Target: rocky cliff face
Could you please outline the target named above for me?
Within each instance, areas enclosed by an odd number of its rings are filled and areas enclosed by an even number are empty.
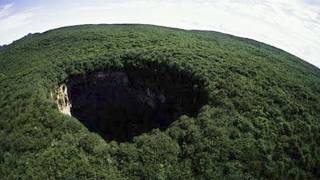
[[[55,101],[60,112],[66,115],[71,116],[71,104],[69,100],[67,87],[66,84],[61,84],[61,85],[55,88],[53,93],[51,93],[51,95],[54,100]]]

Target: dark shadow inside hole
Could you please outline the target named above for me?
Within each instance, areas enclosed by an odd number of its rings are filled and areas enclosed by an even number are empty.
[[[90,72],[84,75],[79,75],[70,77],[67,83],[68,91],[68,95],[72,105],[71,110],[71,114],[84,124],[90,131],[96,132],[102,136],[105,140],[115,140],[119,142],[128,142],[132,141],[133,137],[150,131],[155,128],[164,129],[168,126],[181,115],[196,116],[199,110],[207,102],[207,95],[202,81],[194,79],[191,74],[172,68],[154,66],[143,68],[128,67],[123,69],[105,70]]]

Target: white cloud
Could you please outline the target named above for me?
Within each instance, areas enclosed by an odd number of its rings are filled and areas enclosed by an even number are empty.
[[[220,31],[236,35],[250,38],[270,44],[285,50],[302,58],[320,67],[320,2],[313,0],[284,0],[280,1],[274,0],[226,0],[222,1],[212,0],[186,0],[182,1],[174,0],[157,0],[153,1],[147,0],[130,0],[108,1],[97,0],[88,2],[83,0],[75,1],[63,1],[57,0],[56,3],[46,4],[39,4],[43,7],[32,9],[27,8],[23,11],[15,13],[9,13],[14,6],[10,5],[0,10],[0,29],[0,44],[4,43],[8,43],[30,32],[39,32],[58,27],[70,25],[90,23],[137,23],[152,24],[183,28],[188,29],[200,29]]]
[[[9,43],[29,33],[27,29],[25,27],[32,24],[33,22],[33,14],[34,16],[33,10],[35,10],[35,8],[25,10],[21,12],[14,12],[13,5],[14,4],[8,4],[3,6],[0,11],[0,44]]]
[[[9,14],[12,8],[13,4],[11,3],[9,4],[5,4],[7,5],[0,6],[0,19],[1,19]]]

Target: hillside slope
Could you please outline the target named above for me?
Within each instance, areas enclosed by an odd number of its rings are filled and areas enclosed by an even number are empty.
[[[283,178],[314,179],[320,178],[320,70],[296,57],[276,48],[251,40],[215,32],[201,31],[190,31],[147,25],[83,25],[56,29],[40,34],[29,35],[7,46],[0,52],[0,179],[92,178],[97,179],[225,179]],[[126,115],[124,125],[106,124],[99,120],[90,125],[87,120],[96,113],[84,116],[85,109],[80,109],[80,116],[86,120],[77,119],[73,109],[73,117],[60,112],[54,97],[55,89],[62,84],[67,84],[69,89],[81,87],[70,84],[72,77],[83,80],[84,84],[104,98],[122,96],[117,100],[109,102],[122,106],[134,106],[139,113],[154,107],[160,109],[157,115],[142,115],[142,119],[157,117],[161,127],[156,123],[146,126],[149,121],[127,127],[128,121],[140,121],[133,113],[132,108],[126,110],[133,118]],[[89,72],[96,76],[111,77],[114,81],[103,88],[114,88],[118,91],[99,91],[97,87],[102,81],[87,79]],[[132,132],[131,138],[117,134],[121,142],[112,137],[101,137],[108,132],[114,130],[119,133],[119,126],[129,129],[138,128]],[[110,130],[97,134],[92,126],[99,125],[107,126]],[[120,104],[131,98],[135,100],[133,104],[126,105]],[[157,105],[170,100],[174,105]],[[89,91],[82,99],[91,96]],[[162,118],[172,119],[163,123]],[[165,108],[175,109],[173,113]],[[88,102],[91,107],[96,104]],[[123,112],[119,111],[113,117]]]

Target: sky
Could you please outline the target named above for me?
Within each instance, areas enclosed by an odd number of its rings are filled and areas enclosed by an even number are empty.
[[[217,31],[257,40],[277,47],[297,56],[314,65],[320,68],[320,0],[90,0],[57,0],[53,1],[39,0],[0,0],[0,45],[8,44],[30,33],[43,32],[55,28],[72,25],[83,24],[90,24],[131,23],[152,24],[187,29],[210,30]]]

